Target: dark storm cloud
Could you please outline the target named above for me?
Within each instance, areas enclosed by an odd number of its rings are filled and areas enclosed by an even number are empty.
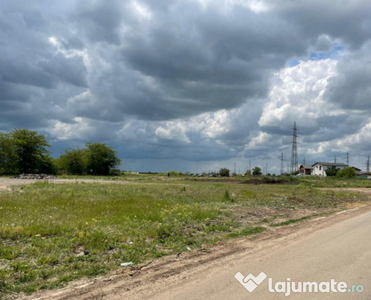
[[[347,55],[339,56],[338,75],[330,80],[325,98],[342,108],[368,111],[371,107],[369,83],[371,79],[370,49],[371,27],[371,3],[364,1],[265,1],[268,10],[258,13],[247,7],[257,1],[207,1],[202,4],[196,1],[136,1],[70,0],[51,3],[47,0],[33,1],[14,0],[0,2],[0,108],[2,116],[0,130],[10,130],[15,127],[45,130],[57,139],[64,139],[67,147],[87,138],[91,141],[112,141],[112,145],[119,148],[121,156],[139,159],[148,157],[165,159],[171,157],[198,161],[228,159],[237,155],[262,131],[272,136],[265,145],[264,138],[244,155],[249,158],[253,155],[268,157],[271,149],[279,149],[286,141],[275,138],[290,131],[288,118],[260,127],[259,122],[270,85],[271,76],[285,66],[290,59],[309,56],[310,51],[330,52],[337,46],[346,48]],[[342,114],[327,116],[327,111],[308,125],[302,124],[304,143],[315,143],[344,136],[356,132],[367,123],[367,115],[357,115],[358,119],[347,117]],[[237,110],[215,123],[211,113],[223,110]],[[174,128],[176,124],[164,124],[170,120],[185,121],[178,133]],[[196,117],[205,112],[206,125],[196,127],[205,120]],[[129,122],[142,121],[138,127],[131,127]],[[118,133],[129,127],[124,136]],[[159,127],[166,131],[158,133]]]
[[[166,119],[186,117],[208,111],[213,111],[223,108],[238,107],[249,98],[266,95],[268,76],[272,70],[283,65],[291,55],[302,53],[306,49],[302,43],[289,44],[294,36],[299,37],[297,32],[286,21],[263,16],[259,17],[247,9],[239,8],[226,15],[214,8],[203,11],[190,4],[184,3],[178,7],[173,7],[174,13],[166,15],[159,14],[152,27],[138,28],[138,32],[128,35],[118,58],[123,60],[124,64],[146,76],[150,76],[160,88],[155,90],[146,87],[138,88],[132,98],[118,95],[115,96],[122,101],[124,110],[145,119]],[[122,70],[122,66],[111,75],[115,78]],[[142,108],[150,106],[148,110]]]
[[[75,8],[76,12],[71,14],[71,20],[79,24],[79,28],[81,33],[85,34],[89,41],[94,43],[104,41],[112,44],[119,45],[120,43],[120,39],[118,33],[119,28],[122,21],[122,8],[125,2],[116,0],[113,0],[108,2],[103,0],[93,1],[78,1]]]
[[[345,109],[364,110],[371,110],[371,89],[370,85],[371,79],[371,41],[369,43],[365,45],[358,51],[347,55],[338,63],[337,67],[338,75],[335,77],[330,79],[328,88],[326,94],[330,101],[338,104]]]
[[[349,1],[345,2],[340,0],[328,1],[314,0],[310,1],[302,0],[297,1],[269,1],[274,7],[274,12],[289,21],[299,29],[306,38],[311,38],[315,39],[322,34],[326,34],[334,38],[338,38],[350,46],[355,48],[359,47],[367,40],[371,38],[371,23],[369,17],[371,13],[371,3],[368,1]]]
[[[83,87],[87,87],[87,83],[86,79],[87,71],[81,58],[79,57],[75,57],[67,58],[61,54],[56,55],[48,61],[44,61],[40,63],[40,67],[46,72],[47,72],[50,77],[54,76],[60,80],[64,82],[69,83],[76,86]]]

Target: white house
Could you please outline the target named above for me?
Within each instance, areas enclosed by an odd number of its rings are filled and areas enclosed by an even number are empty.
[[[342,169],[349,167],[349,165],[342,163],[336,163],[320,162],[316,162],[316,163],[312,165],[312,168],[311,175],[317,175],[322,177],[326,177],[327,175],[325,171],[329,168],[333,168]]]

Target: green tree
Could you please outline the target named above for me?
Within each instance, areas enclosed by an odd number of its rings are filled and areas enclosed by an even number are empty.
[[[352,167],[348,167],[338,171],[336,176],[339,178],[354,178],[356,174],[356,172]]]
[[[17,173],[17,157],[15,153],[15,147],[14,142],[10,135],[11,134],[0,133],[0,172],[3,173]]]
[[[87,169],[89,157],[89,152],[85,149],[66,149],[57,160],[56,164],[57,164],[59,170],[62,174],[83,175],[87,173]]]
[[[87,170],[88,168],[88,173],[95,175],[109,175],[111,171],[115,168],[120,165],[121,161],[117,156],[115,151],[111,148],[101,143],[86,143],[88,159]]]
[[[334,167],[330,167],[326,169],[326,175],[331,177],[332,176],[337,176],[337,174],[339,170],[339,169],[333,166]]]
[[[252,175],[255,176],[261,176],[262,175],[261,168],[257,167],[256,166],[253,170]]]
[[[229,177],[230,170],[226,168],[221,168],[219,171],[220,176],[223,177]]]
[[[52,161],[50,157],[50,152],[46,149],[50,146],[47,141],[45,136],[37,133],[37,131],[32,131],[25,129],[14,129],[10,134],[11,139],[14,144],[14,154],[16,158],[16,165],[19,172],[24,173],[38,173],[42,170],[43,171],[48,171],[47,166],[51,167]]]

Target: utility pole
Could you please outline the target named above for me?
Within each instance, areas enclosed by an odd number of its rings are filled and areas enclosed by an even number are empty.
[[[335,163],[337,163],[337,157],[335,155],[334,162]]]
[[[268,174],[268,163],[266,163],[266,174]]]
[[[371,172],[370,171],[370,157],[369,155],[367,161],[366,165],[367,173]]]
[[[294,123],[293,132],[292,136],[293,136],[292,146],[291,159],[291,173],[293,173],[297,171],[298,160],[297,151],[297,133],[296,120]]]
[[[280,174],[282,175],[284,172],[284,168],[283,164],[284,158],[283,152],[281,152],[281,158],[280,156],[281,161],[281,165]]]
[[[234,163],[234,173],[236,176],[236,163]]]
[[[250,176],[252,174],[251,165],[251,160],[249,160],[249,166]]]
[[[306,160],[304,156],[303,161],[303,165],[305,165],[306,164]]]
[[[348,151],[346,156],[347,164],[349,167],[349,153]]]
[[[290,172],[290,168],[288,163],[287,165],[287,174],[291,173]]]

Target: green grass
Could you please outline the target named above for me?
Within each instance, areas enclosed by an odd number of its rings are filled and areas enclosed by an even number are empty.
[[[307,184],[291,185],[251,185],[234,182],[193,182],[181,178],[153,177],[147,176],[142,180],[133,179],[133,184],[112,183],[108,184],[86,183],[53,184],[46,181],[14,188],[11,192],[1,192],[0,207],[0,298],[18,292],[32,293],[37,290],[59,287],[72,280],[86,276],[90,277],[103,274],[120,267],[120,263],[132,261],[136,264],[174,253],[205,247],[205,245],[232,238],[254,235],[266,230],[262,223],[269,223],[278,217],[292,223],[298,221],[293,218],[296,212],[305,209],[319,212],[341,210],[351,201],[369,201],[367,196],[346,192],[320,191]],[[88,251],[89,255],[84,255],[84,251]]]

